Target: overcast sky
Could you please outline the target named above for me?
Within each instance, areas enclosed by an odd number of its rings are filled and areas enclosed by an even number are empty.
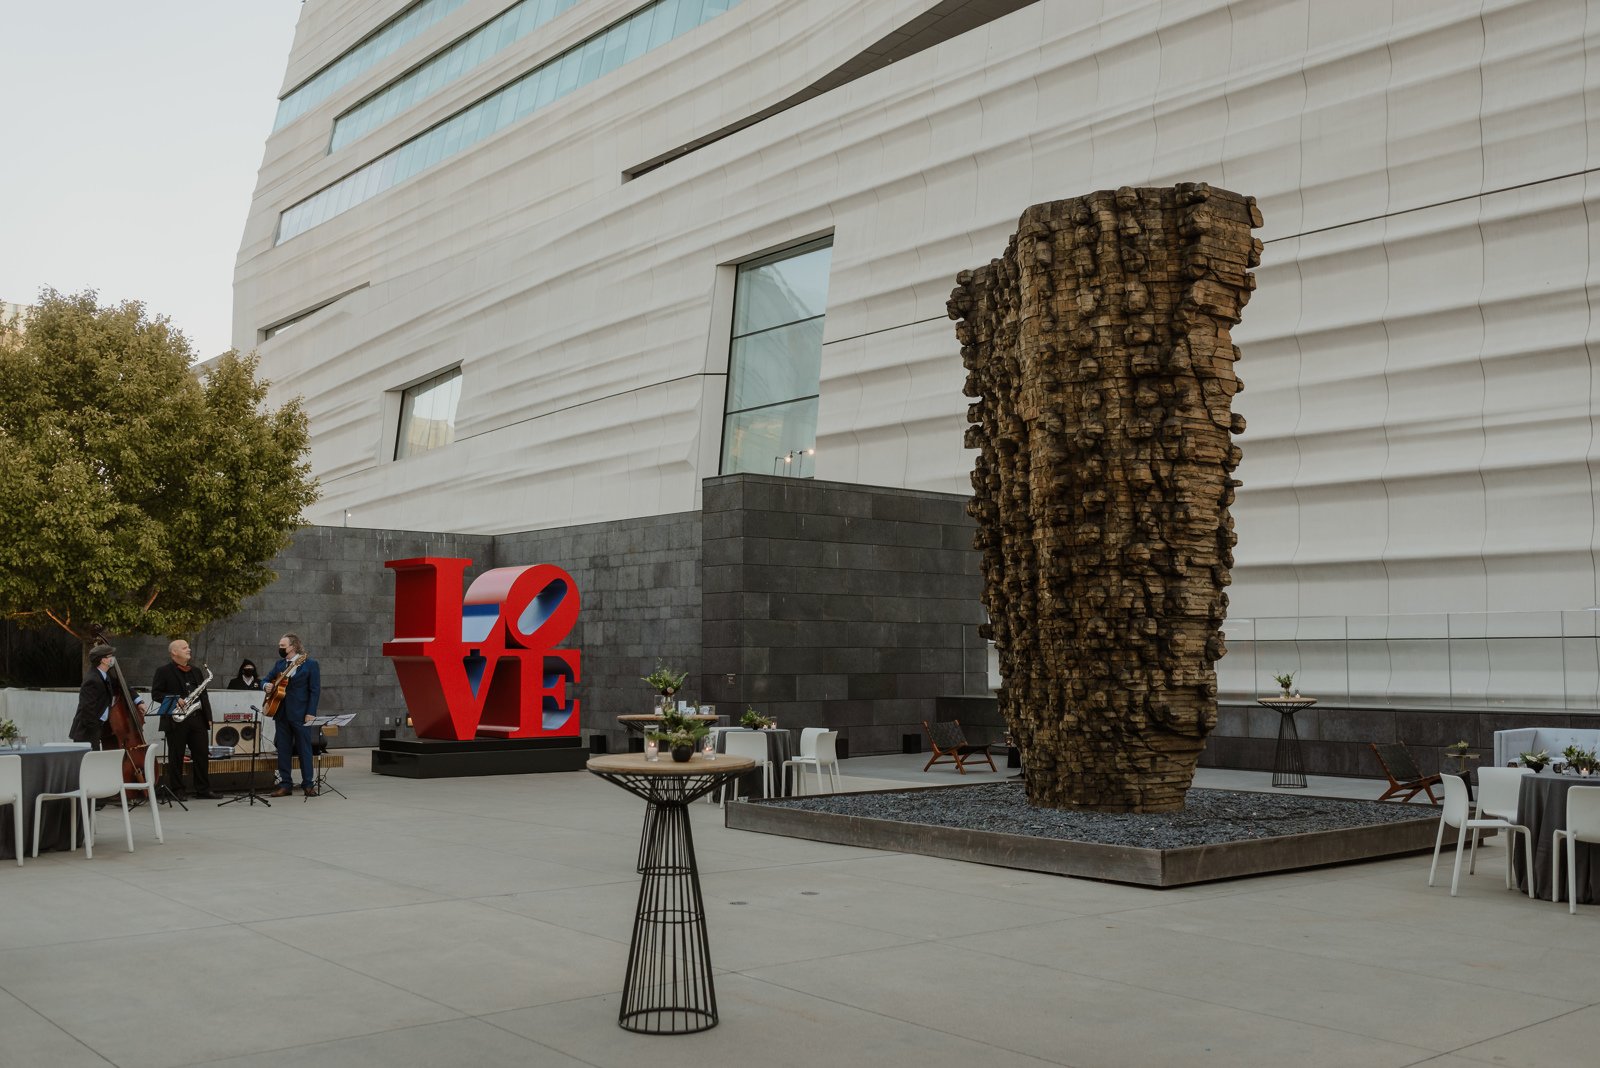
[[[0,0],[0,300],[30,304],[43,285],[66,291],[97,289],[103,304],[133,297],[170,319],[189,337],[201,359],[231,346],[232,275],[238,246],[301,6],[294,0]]]

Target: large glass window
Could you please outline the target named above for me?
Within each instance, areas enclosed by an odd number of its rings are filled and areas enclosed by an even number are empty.
[[[336,90],[350,82],[461,6],[466,0],[418,0],[317,73],[280,99],[273,130],[278,130],[330,97]]]
[[[741,265],[736,278],[733,331],[730,353],[721,473],[750,472],[808,477],[813,475],[821,355],[831,253],[831,237]]]
[[[627,44],[635,29],[647,21],[652,29],[644,51],[665,43],[736,6],[739,0],[657,0],[555,57],[487,97],[475,103],[339,181],[282,212],[277,240],[280,244],[332,218],[489,137],[505,127],[619,67],[635,56]]]
[[[335,119],[329,151],[337,150],[432,95],[448,84],[574,6],[579,0],[522,0],[496,17]]]
[[[457,367],[404,390],[395,453],[396,460],[448,445],[454,440],[455,421],[461,386],[461,372]]]

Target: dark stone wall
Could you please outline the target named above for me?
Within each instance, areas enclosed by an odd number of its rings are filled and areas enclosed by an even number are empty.
[[[323,688],[319,711],[326,715],[360,713],[360,717],[336,739],[339,746],[373,746],[380,730],[402,727],[406,713],[394,670],[381,653],[381,643],[392,636],[393,580],[384,561],[429,555],[466,557],[475,561],[467,582],[492,564],[495,540],[488,536],[405,532],[366,528],[306,527],[296,533],[290,546],[270,563],[280,577],[264,591],[246,600],[240,612],[214,623],[190,639],[197,663],[207,663],[216,676],[213,686],[222,688],[244,658],[252,659],[263,673],[276,661],[276,641],[286,631],[298,634],[321,667]],[[130,681],[146,687],[157,666],[166,662],[166,639],[118,639],[122,662],[130,666]]]
[[[380,648],[392,635],[394,582],[384,561],[423,556],[455,556],[473,559],[465,584],[488,568],[549,562],[572,573],[583,601],[579,620],[565,646],[583,650],[581,723],[584,733],[605,733],[614,752],[624,741],[614,716],[624,712],[649,710],[650,697],[639,677],[649,673],[657,657],[697,676],[700,644],[699,513],[687,513],[499,536],[441,534],[341,527],[306,527],[271,564],[280,576],[268,589],[246,601],[241,611],[191,638],[197,662],[209,663],[220,687],[246,656],[264,671],[274,662],[277,637],[290,630],[300,635],[322,667],[324,714],[361,713],[361,717],[335,741],[338,746],[375,746],[379,730],[402,728],[406,713],[396,675]],[[134,684],[144,686],[165,657],[166,638],[123,638],[117,642]]]
[[[821,726],[839,730],[851,754],[900,752],[905,734],[921,734],[921,720],[934,718],[936,697],[986,692],[986,647],[976,630],[984,618],[979,600],[981,578],[964,496],[757,475],[735,475],[705,480],[703,498],[703,695],[735,716],[749,704],[788,727]]]
[[[567,569],[577,582],[583,607],[568,646],[583,650],[582,727],[585,736],[602,735],[612,752],[627,747],[615,716],[650,709],[652,696],[640,680],[659,660],[690,675],[682,696],[715,703],[734,719],[750,704],[789,725],[838,727],[851,753],[900,752],[903,734],[921,735],[920,720],[935,718],[937,697],[986,693],[986,646],[978,636],[980,579],[962,496],[739,474],[706,481],[704,511],[496,536],[452,535],[355,528],[306,527],[272,564],[280,578],[236,613],[190,638],[199,661],[209,663],[222,683],[246,655],[267,669],[280,633],[299,632],[322,665],[326,713],[362,713],[335,744],[354,747],[375,746],[379,731],[403,725],[405,709],[395,676],[380,647],[392,635],[393,581],[385,560],[432,555],[474,559],[467,581],[489,568],[549,562]],[[165,639],[119,639],[119,646],[140,685],[165,658]]]

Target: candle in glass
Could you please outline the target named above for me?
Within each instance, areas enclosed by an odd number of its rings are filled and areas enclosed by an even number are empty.
[[[648,737],[645,741],[645,759],[648,761],[657,761],[659,758],[659,745],[657,739]]]

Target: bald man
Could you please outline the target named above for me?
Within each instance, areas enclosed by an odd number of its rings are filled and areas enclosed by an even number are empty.
[[[193,768],[195,797],[216,800],[222,796],[212,791],[209,779],[209,728],[212,722],[209,693],[203,693],[198,697],[199,707],[194,709],[179,723],[170,715],[161,718],[161,726],[165,735],[167,748],[167,787],[180,799],[185,799],[182,774],[184,752],[188,752]],[[170,661],[157,670],[152,682],[151,697],[157,708],[169,695],[180,698],[179,710],[187,706],[187,696],[201,685],[203,674],[191,666],[192,652],[188,642],[180,638],[169,644]]]

